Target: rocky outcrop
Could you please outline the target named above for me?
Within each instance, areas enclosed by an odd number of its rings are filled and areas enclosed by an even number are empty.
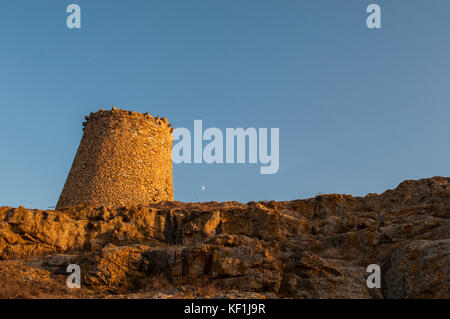
[[[450,178],[436,177],[429,179],[402,182],[397,188],[379,195],[370,194],[362,198],[336,194],[321,195],[311,199],[284,202],[216,203],[192,203],[166,202],[145,206],[115,208],[80,206],[58,211],[46,211],[4,207],[0,207],[0,297],[64,296],[73,297],[186,298],[190,297],[289,298],[449,298],[450,232]],[[66,265],[75,263],[81,267],[82,279],[82,291],[66,290]],[[381,267],[382,289],[369,289],[366,285],[366,266],[377,263]],[[12,286],[22,287],[15,291]],[[34,292],[24,296],[25,291]]]

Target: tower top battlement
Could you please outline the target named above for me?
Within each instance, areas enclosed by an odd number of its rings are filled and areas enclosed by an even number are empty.
[[[85,128],[88,124],[90,122],[102,120],[112,124],[115,122],[117,123],[121,122],[122,125],[130,124],[139,125],[144,125],[148,124],[150,126],[157,125],[168,128],[170,133],[172,133],[173,129],[166,118],[157,116],[155,117],[146,113],[142,113],[133,111],[129,111],[120,109],[113,107],[112,110],[105,110],[102,108],[96,112],[92,112],[87,116],[85,118],[85,122],[82,123]]]

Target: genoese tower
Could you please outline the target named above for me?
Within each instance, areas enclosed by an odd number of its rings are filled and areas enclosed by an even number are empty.
[[[145,114],[117,109],[113,106],[112,110],[101,110],[87,116],[83,126],[84,133],[70,171],[55,209],[61,209],[81,204],[97,206],[106,206],[117,207],[135,205],[146,205],[162,201],[173,201],[173,187],[171,154],[173,129],[166,118],[155,117]]]

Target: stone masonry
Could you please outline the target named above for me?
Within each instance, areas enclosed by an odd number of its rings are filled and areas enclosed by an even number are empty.
[[[147,114],[121,110],[114,107],[112,110],[100,110],[87,116],[83,126],[84,133],[73,163],[56,208],[61,209],[82,204],[86,205],[118,207],[134,205],[146,205],[163,201],[173,201],[172,162],[171,158],[172,136],[173,129],[166,118],[153,117]]]

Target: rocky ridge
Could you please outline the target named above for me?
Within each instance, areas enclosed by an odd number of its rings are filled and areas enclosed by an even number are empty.
[[[59,211],[4,207],[0,207],[0,297],[39,297],[166,298],[450,298],[450,178],[435,177],[428,179],[404,181],[396,188],[380,195],[372,194],[362,197],[334,194],[317,196],[311,199],[280,202],[218,202],[198,203],[164,202],[154,205],[116,208],[79,206]],[[82,290],[70,290],[65,287],[67,264],[79,264],[82,275]],[[381,289],[369,289],[366,285],[366,267],[370,264],[381,265],[382,281]]]

